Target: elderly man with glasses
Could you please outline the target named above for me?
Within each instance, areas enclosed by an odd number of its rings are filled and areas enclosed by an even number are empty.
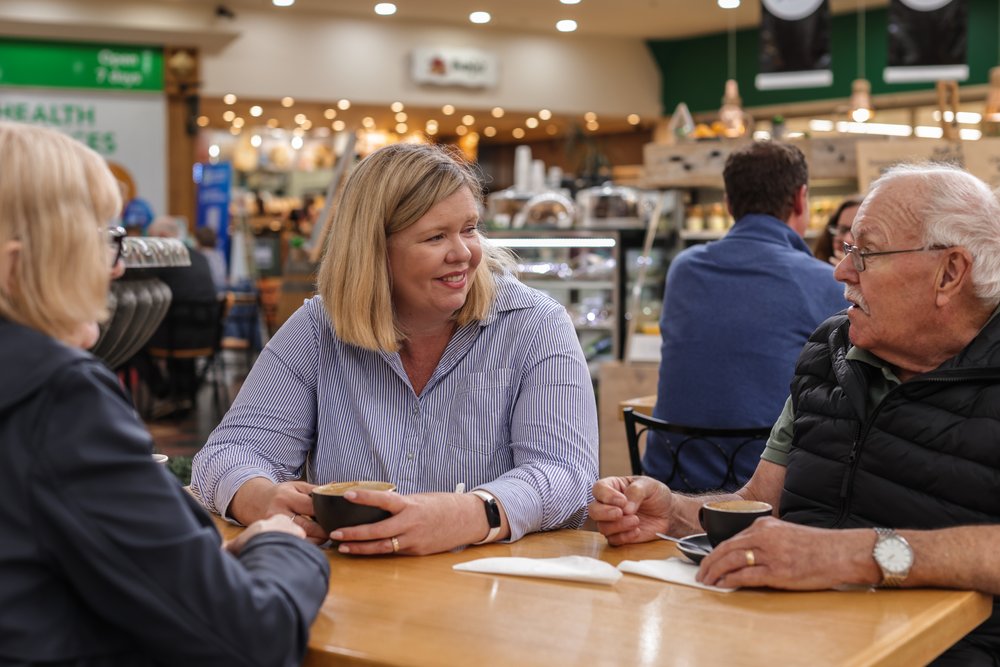
[[[934,165],[893,168],[878,180],[861,207],[853,231],[856,240],[835,272],[852,307],[822,324],[802,350],[788,401],[751,480],[733,496],[770,502],[780,518],[766,517],[721,545],[702,561],[699,580],[720,586],[762,586],[790,589],[826,589],[846,584],[962,588],[1000,594],[1000,440],[1000,266],[1000,202],[984,183],[955,167]],[[699,531],[697,511],[709,496],[683,497],[648,477],[602,479],[595,486],[591,515],[613,545],[652,540],[657,532],[685,535]],[[997,665],[1000,654],[1000,612],[995,603],[993,616],[935,662],[939,665]]]

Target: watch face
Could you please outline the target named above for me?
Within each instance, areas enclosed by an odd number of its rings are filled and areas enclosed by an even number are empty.
[[[911,549],[899,537],[890,537],[879,542],[874,549],[874,557],[881,568],[885,571],[894,574],[902,574],[908,572],[913,562],[913,555]]]

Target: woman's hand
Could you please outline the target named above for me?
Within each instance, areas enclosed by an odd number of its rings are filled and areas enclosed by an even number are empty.
[[[423,555],[442,552],[477,542],[485,538],[489,531],[482,499],[472,493],[427,493],[408,495],[400,495],[394,492],[363,490],[345,492],[345,498],[357,503],[382,508],[393,514],[390,518],[371,524],[341,528],[330,535],[331,539],[342,541],[339,550],[344,553],[367,555],[400,553],[410,555]]]
[[[622,545],[656,540],[656,532],[669,532],[674,508],[674,496],[668,487],[655,479],[643,476],[605,477],[595,483],[593,489],[594,500],[588,507],[590,517],[596,521],[599,531],[606,536],[611,545]]]
[[[293,481],[276,484],[266,478],[253,478],[242,485],[232,499],[228,513],[237,520],[246,525],[263,518],[284,515],[305,531],[305,537],[315,544],[322,544],[329,538],[325,532],[313,519],[314,512],[312,500],[309,494],[315,485],[301,481]]]
[[[299,526],[293,523],[291,518],[286,515],[276,515],[272,517],[254,522],[233,539],[228,540],[223,544],[223,548],[234,555],[238,555],[247,542],[256,535],[267,532],[280,532],[290,534],[299,538],[305,538],[305,531]]]

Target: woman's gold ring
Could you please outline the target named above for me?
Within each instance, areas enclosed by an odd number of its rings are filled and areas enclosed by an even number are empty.
[[[399,550],[399,543],[397,537],[393,536],[391,539],[393,553],[397,553]]]
[[[756,562],[754,553],[752,549],[745,550],[745,556],[747,567],[754,567]]]

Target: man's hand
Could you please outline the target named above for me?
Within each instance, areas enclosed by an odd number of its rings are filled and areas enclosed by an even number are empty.
[[[650,541],[656,538],[656,532],[668,532],[674,503],[674,496],[666,485],[649,477],[638,476],[604,478],[595,483],[593,490],[594,500],[588,507],[590,517],[596,521],[599,531],[606,536],[610,544],[619,545]]]
[[[699,582],[720,587],[765,587],[794,590],[824,590],[847,584],[875,585],[881,580],[881,574],[871,555],[876,535],[871,529],[834,530],[809,527],[782,521],[771,516],[758,519],[747,529],[720,544],[702,560],[697,577]]]

